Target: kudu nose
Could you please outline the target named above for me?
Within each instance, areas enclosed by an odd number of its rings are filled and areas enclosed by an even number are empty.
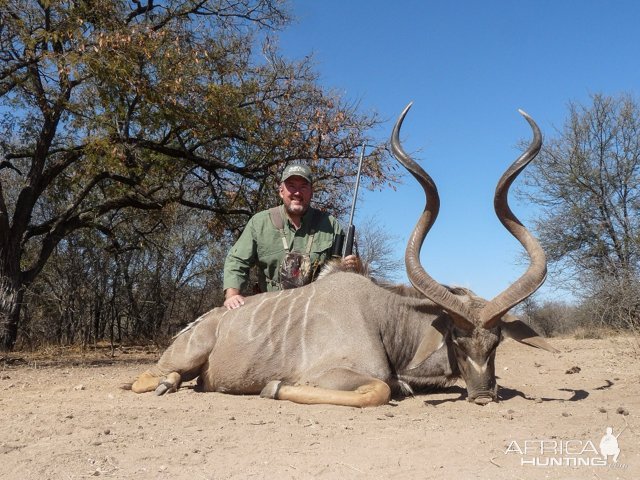
[[[485,405],[494,401],[494,399],[490,396],[480,396],[478,397],[477,397],[473,400],[475,404],[480,405]]]

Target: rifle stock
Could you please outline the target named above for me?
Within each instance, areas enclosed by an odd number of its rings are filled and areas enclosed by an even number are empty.
[[[332,253],[332,257],[337,258],[337,257],[341,257],[343,253],[343,248],[345,236],[343,232],[341,234],[337,236],[334,242]]]

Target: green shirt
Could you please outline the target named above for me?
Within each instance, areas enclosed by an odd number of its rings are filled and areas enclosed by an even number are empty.
[[[272,223],[268,209],[258,213],[251,218],[237,241],[231,249],[225,260],[223,289],[234,288],[241,290],[246,289],[251,267],[257,266],[259,288],[262,292],[279,290],[279,266],[286,253],[283,244],[280,232]],[[306,253],[309,236],[315,231],[311,247],[310,256],[314,277],[321,265],[331,258],[334,242],[343,231],[335,218],[319,210],[310,207],[301,220],[301,227],[296,230],[281,206],[284,223],[284,231],[290,251]]]

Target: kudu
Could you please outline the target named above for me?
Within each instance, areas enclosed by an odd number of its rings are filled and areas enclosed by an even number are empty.
[[[180,333],[153,368],[139,376],[130,388],[138,393],[156,390],[157,395],[176,390],[182,381],[198,378],[198,389],[235,394],[260,394],[265,397],[309,404],[322,403],[362,407],[387,403],[393,390],[405,393],[445,386],[462,377],[466,383],[468,399],[482,405],[498,398],[494,363],[496,350],[504,335],[519,342],[551,351],[557,351],[524,323],[507,314],[510,309],[533,293],[545,281],[546,261],[542,248],[512,213],[507,202],[508,190],[515,178],[537,154],[541,146],[541,134],[535,122],[523,112],[533,131],[533,142],[500,179],[495,194],[495,211],[503,224],[525,248],[530,258],[530,266],[522,277],[490,302],[483,300],[467,289],[445,287],[432,279],[421,266],[419,255],[422,244],[438,213],[439,197],[434,183],[428,174],[404,152],[399,139],[400,129],[410,105],[402,113],[393,130],[391,145],[394,156],[420,183],[426,193],[426,206],[409,239],[405,255],[407,274],[414,287],[382,287],[364,276],[348,272],[332,273],[304,287],[248,297],[244,306],[234,310],[216,308],[205,314]]]

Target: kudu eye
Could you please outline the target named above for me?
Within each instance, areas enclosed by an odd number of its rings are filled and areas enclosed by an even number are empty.
[[[464,350],[463,346],[461,342],[462,338],[462,335],[454,328],[451,332],[451,339],[454,345],[458,348],[462,350]]]

